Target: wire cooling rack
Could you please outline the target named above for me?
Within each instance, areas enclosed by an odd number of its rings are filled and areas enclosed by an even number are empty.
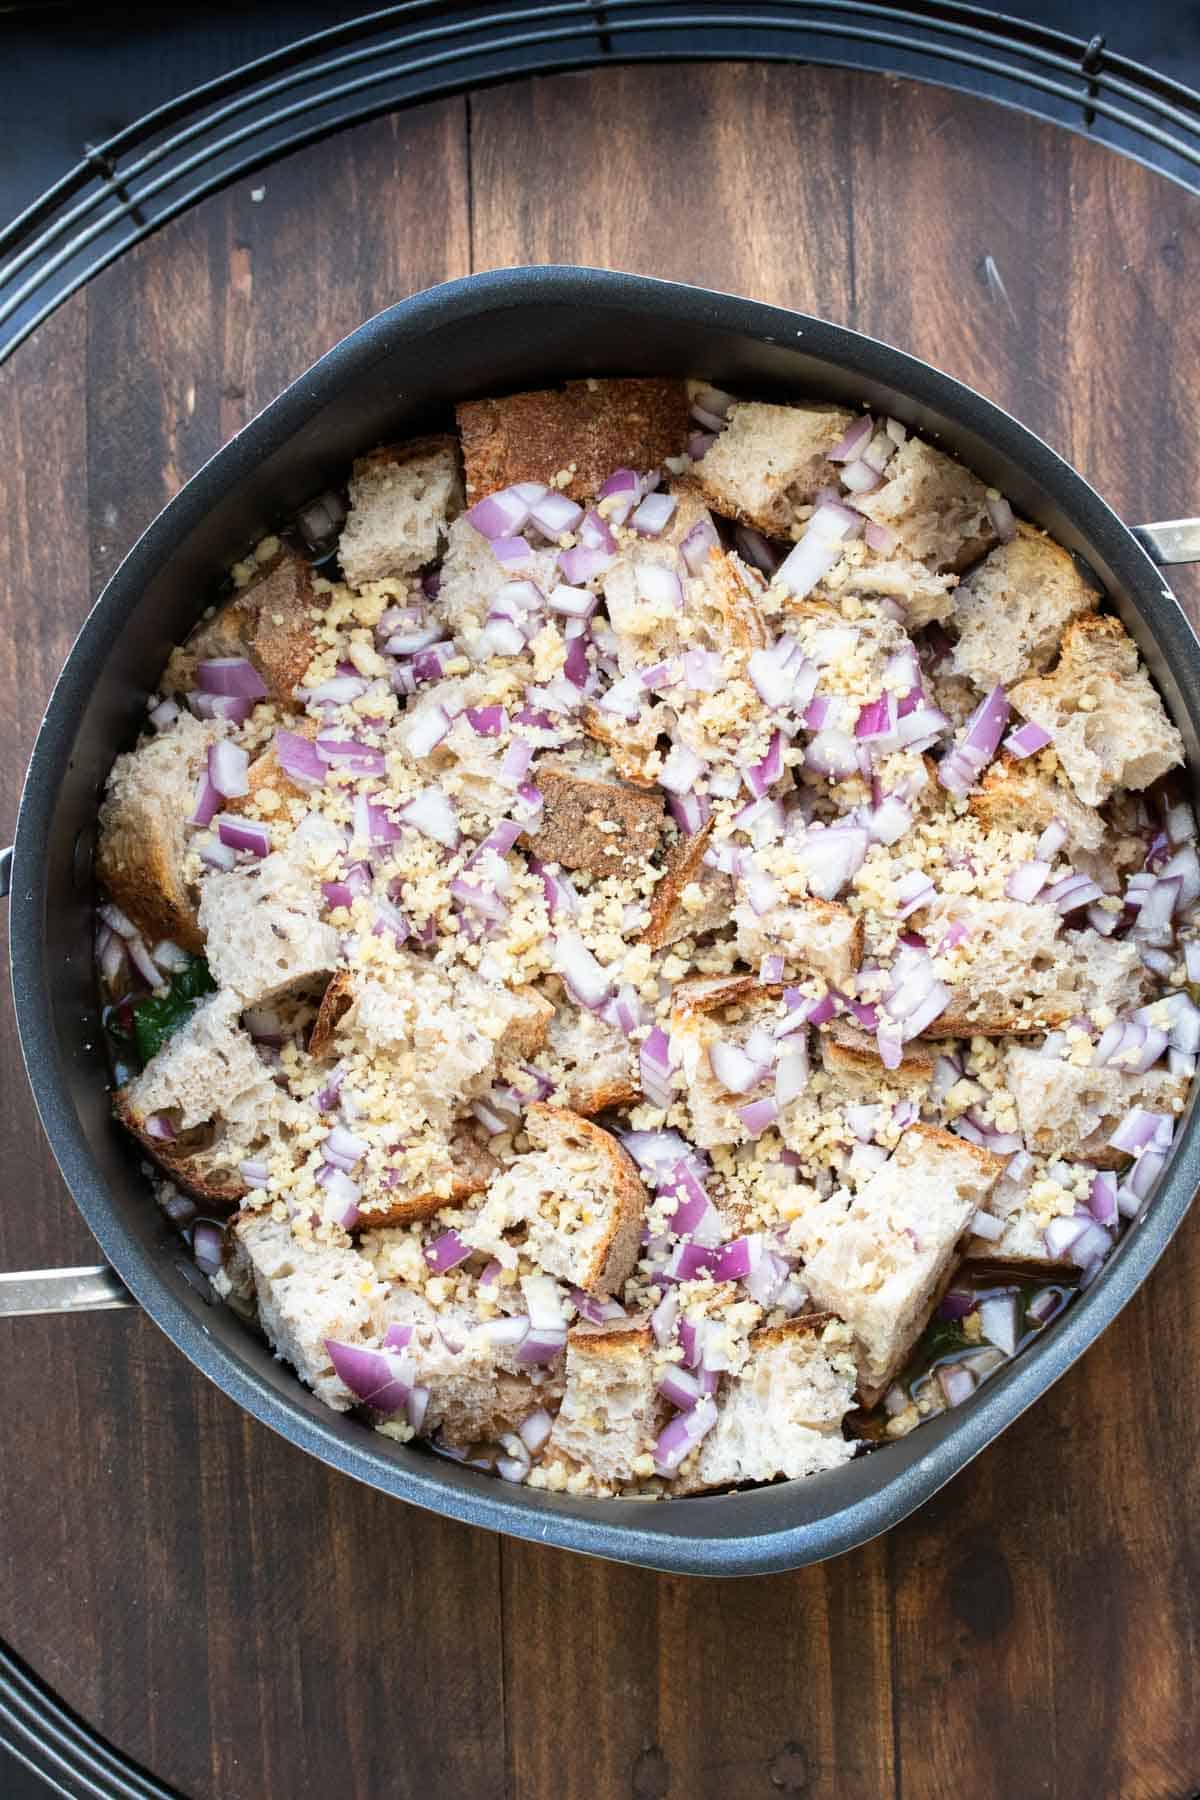
[[[970,91],[1089,135],[1200,192],[1200,95],[1147,67],[1109,53],[1101,36],[1086,42],[1065,33],[958,4],[871,4],[864,0],[767,0],[757,5],[724,4],[721,0],[557,0],[543,5],[444,4],[442,0],[409,0],[310,35],[171,100],[95,146],[0,234],[0,361],[69,294],[147,234],[209,193],[338,128],[412,103],[533,73],[653,60],[752,60],[805,62],[879,70]]]

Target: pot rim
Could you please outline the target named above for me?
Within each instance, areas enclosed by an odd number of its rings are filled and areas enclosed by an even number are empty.
[[[92,678],[119,636],[133,599],[217,501],[331,402],[346,381],[369,372],[402,339],[453,319],[479,319],[513,308],[596,306],[800,348],[827,364],[902,392],[914,407],[954,421],[1027,474],[1030,491],[1050,496],[1068,517],[1106,582],[1132,597],[1143,648],[1156,647],[1173,713],[1200,731],[1200,647],[1178,603],[1132,532],[1077,472],[1020,422],[971,388],[881,341],[814,317],[736,296],[648,277],[563,264],[488,271],[422,291],[373,317],[335,346],[200,468],[134,544],[91,608],[55,685],[33,748],[18,814],[10,898],[13,991],[23,1057],[44,1130],[72,1197],[112,1265],[153,1320],[198,1368],[251,1414],[327,1464],[383,1490],[449,1516],[521,1537],[669,1572],[737,1575],[780,1571],[840,1554],[886,1531],[931,1497],[1072,1366],[1146,1279],[1187,1212],[1200,1175],[1200,1134],[1191,1100],[1159,1188],[1101,1273],[1043,1340],[994,1377],[961,1413],[935,1421],[888,1449],[889,1477],[862,1497],[825,1514],[809,1504],[825,1477],[794,1483],[798,1523],[755,1530],[756,1501],[780,1487],[654,1506],[649,1530],[630,1517],[632,1502],[572,1499],[506,1484],[476,1471],[391,1444],[384,1454],[374,1433],[322,1406],[288,1370],[275,1381],[219,1344],[204,1323],[204,1304],[185,1286],[168,1280],[123,1225],[117,1200],[98,1168],[73,1103],[50,1001],[50,973],[44,926],[49,896],[44,847]]]

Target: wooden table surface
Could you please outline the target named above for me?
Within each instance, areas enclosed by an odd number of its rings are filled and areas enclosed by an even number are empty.
[[[1186,1223],[1157,1273],[1083,1364],[927,1508],[885,1539],[821,1568],[729,1583],[666,1578],[502,1540],[404,1507],[334,1475],[238,1412],[136,1312],[0,1323],[0,1635],[109,1739],[194,1800],[729,1800],[1048,1796],[1180,1800],[1200,1790],[1200,1387],[1200,1214]],[[1133,521],[1200,510],[1197,200],[1147,170],[1018,113],[896,80],[815,69],[734,65],[613,70],[512,84],[383,119],[321,144],[206,202],[124,258],[61,309],[0,373],[1,827],[11,826],[21,771],[47,692],[90,601],[142,527],[219,444],[338,337],[398,297],[476,268],[547,260],[598,263],[727,288],[822,314],[895,341],[982,389],[1049,439]],[[2,1030],[0,1269],[92,1262],[95,1248],[51,1166],[8,1025]]]

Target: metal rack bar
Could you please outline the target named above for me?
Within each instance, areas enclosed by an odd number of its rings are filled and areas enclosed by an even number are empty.
[[[1103,139],[1200,191],[1200,98],[1170,79],[1062,33],[953,4],[910,4],[896,9],[864,0],[770,0],[754,9],[710,0],[608,0],[603,6],[568,0],[514,10],[481,4],[459,6],[450,18],[436,0],[410,0],[304,38],[174,100],[89,149],[84,159],[0,234],[0,251],[12,252],[0,271],[0,359],[75,289],[159,225],[228,182],[332,131],[402,105],[521,75],[620,62],[729,58],[883,67],[971,90],[1093,133],[1100,122],[1116,130]],[[222,127],[257,112],[229,131]]]

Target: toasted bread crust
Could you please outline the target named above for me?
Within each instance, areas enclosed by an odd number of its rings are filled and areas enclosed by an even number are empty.
[[[339,969],[327,983],[315,1020],[311,1028],[307,1049],[310,1055],[318,1059],[324,1058],[329,1052],[339,1023],[353,1002],[353,979],[350,969]]]
[[[449,433],[428,435],[409,440],[384,444],[356,459],[355,466],[356,473],[363,466],[390,464],[400,467],[429,456],[449,452],[457,462],[459,451],[459,441],[456,435]]]
[[[291,781],[282,769],[273,741],[251,763],[247,772],[248,791],[246,795],[223,800],[223,809],[228,812],[246,813],[263,790],[271,790],[286,799],[302,798],[304,790]],[[286,729],[312,741],[317,735],[319,727],[315,721],[304,715],[297,715],[287,721]]]
[[[617,772],[623,780],[638,787],[653,789],[657,784],[656,775],[649,772],[647,761],[656,748],[656,736],[644,745],[633,740],[637,733],[640,721],[631,727],[627,722],[590,705],[584,708],[580,716],[581,727],[588,736],[608,749]]]
[[[151,945],[168,938],[192,953],[202,953],[206,944],[197,922],[195,903],[177,868],[174,850],[147,816],[137,830],[132,819],[127,830],[103,820],[96,855],[96,879]]]
[[[642,473],[659,466],[666,457],[681,454],[688,432],[688,403],[684,383],[660,378],[569,381],[564,388],[461,403],[456,409],[469,499],[474,500],[521,481],[548,481],[565,468],[572,472],[565,491],[578,502],[590,501],[617,467],[631,467]]]
[[[273,699],[285,705],[294,705],[294,689],[300,685],[318,646],[312,613],[316,603],[312,587],[313,567],[299,554],[286,547],[230,605],[246,652],[266,683]]]
[[[455,1139],[451,1147],[455,1160],[449,1194],[422,1193],[406,1195],[377,1195],[360,1203],[360,1219],[358,1228],[372,1230],[383,1226],[407,1224],[431,1218],[444,1209],[457,1206],[484,1191],[499,1168],[499,1164],[483,1144],[469,1130],[463,1130]]]
[[[709,631],[715,642],[725,648],[746,652],[768,647],[771,636],[757,602],[758,592],[744,563],[733,553],[723,551],[714,546],[710,551],[703,579],[703,600],[698,609],[702,618],[706,612],[716,615],[708,621]]]
[[[597,1244],[591,1262],[578,1283],[586,1292],[607,1295],[622,1286],[636,1263],[642,1221],[649,1197],[632,1159],[615,1137],[587,1119],[567,1109],[536,1101],[526,1111],[526,1128],[535,1143],[542,1141],[550,1151],[567,1144],[571,1134],[581,1138],[604,1163],[613,1205],[608,1231]]]
[[[676,917],[684,888],[701,878],[705,871],[703,856],[712,835],[713,822],[710,818],[692,837],[679,837],[668,854],[663,874],[654,890],[650,905],[650,920],[639,940],[654,949],[663,948],[669,941],[678,921]],[[732,901],[732,884],[728,884],[730,905]]]
[[[664,800],[658,792],[649,793],[614,782],[590,779],[566,767],[556,767],[544,760],[536,769],[536,781],[545,802],[537,829],[528,839],[529,848],[544,861],[601,876],[620,874],[628,865],[649,860],[656,852],[665,824]]]
[[[589,1118],[607,1110],[639,1104],[643,1097],[640,1086],[632,1080],[614,1080],[588,1089],[576,1084],[568,1084],[566,1091],[566,1104],[569,1110]]]
[[[936,1053],[919,1040],[911,1040],[903,1046],[900,1066],[894,1070],[885,1068],[875,1049],[874,1040],[839,1018],[831,1022],[821,1035],[821,1053],[825,1067],[833,1073],[870,1081],[880,1088],[889,1087],[907,1093],[923,1094],[932,1077]]]
[[[170,1141],[150,1136],[145,1127],[145,1121],[132,1110],[126,1089],[121,1088],[113,1092],[113,1110],[117,1119],[134,1138],[151,1161],[185,1194],[218,1210],[236,1205],[251,1192],[247,1184],[234,1176],[213,1180],[197,1166],[204,1153],[189,1154],[172,1151]]]

